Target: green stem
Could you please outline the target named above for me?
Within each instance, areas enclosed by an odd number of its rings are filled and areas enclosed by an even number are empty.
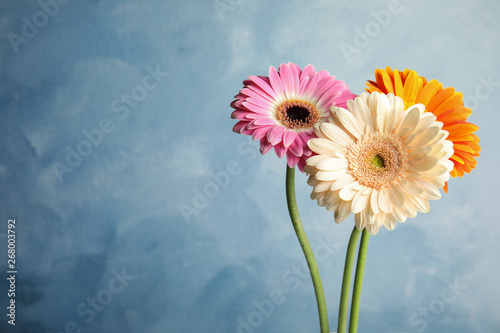
[[[290,168],[287,164],[286,181],[286,189],[287,203],[290,217],[298,239],[301,246],[307,262],[311,276],[315,292],[320,322],[321,333],[329,333],[328,315],[327,311],[325,297],[319,271],[317,265],[313,252],[303,227],[299,214],[296,201],[295,192],[295,184],[294,180],[295,168]]]
[[[352,300],[351,309],[351,313],[349,327],[349,333],[356,333],[358,326],[359,311],[364,270],[367,252],[370,234],[366,229],[364,229],[362,235],[360,244],[354,284]]]
[[[362,232],[355,227],[352,232],[348,245],[345,263],[342,285],[339,312],[338,325],[337,332],[345,333],[346,331],[349,292],[351,280],[353,265],[355,256],[356,246],[358,239]]]

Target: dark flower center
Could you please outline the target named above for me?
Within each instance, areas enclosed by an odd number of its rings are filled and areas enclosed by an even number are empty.
[[[319,112],[314,105],[309,102],[301,100],[286,100],[276,108],[276,118],[281,124],[289,129],[306,129],[310,128],[319,120],[320,116]]]
[[[296,120],[300,122],[304,122],[309,116],[310,112],[307,108],[300,106],[292,106],[286,110],[286,114],[288,119],[292,120]]]

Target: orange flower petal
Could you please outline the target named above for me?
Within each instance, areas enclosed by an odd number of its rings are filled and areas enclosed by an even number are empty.
[[[477,151],[474,149],[469,145],[461,143],[458,143],[454,142],[453,147],[454,150],[459,150],[473,154]],[[473,144],[472,142],[471,144]]]
[[[455,161],[461,164],[464,164],[465,163],[464,159],[460,158],[457,154],[454,154],[450,159]]]
[[[403,85],[400,74],[399,73],[397,69],[395,69],[394,74],[394,79],[395,95],[403,98],[404,96],[404,92]]]
[[[437,94],[439,90],[440,86],[440,83],[436,80],[431,80],[431,81],[427,83],[419,93],[417,96],[416,102],[419,103],[423,103],[421,104],[427,105],[431,98]]]
[[[471,134],[469,135],[457,137],[453,137],[453,142],[472,142],[476,142],[475,139],[476,136],[473,134]]]
[[[450,176],[454,178],[457,177],[458,173],[457,171],[457,167],[458,163],[454,162],[454,168],[451,172],[450,170]]]
[[[451,124],[464,121],[472,114],[472,110],[470,108],[460,107],[461,108],[457,108],[451,109],[443,113],[437,117],[439,121],[443,121],[442,122],[447,124]]]
[[[458,155],[461,158],[467,163],[474,165],[478,164],[477,163],[477,162],[471,154],[458,150],[456,150],[454,155]]]
[[[449,87],[438,93],[429,101],[428,105],[426,105],[426,111],[428,111],[434,113],[435,110],[450,97],[452,96],[454,92],[454,88],[450,87]]]
[[[385,94],[385,92],[384,92],[376,86],[376,83],[372,85],[367,83],[368,88],[366,88],[364,89],[368,92],[372,92],[375,91]]]
[[[403,72],[402,80],[404,84],[404,81],[405,83],[407,77],[410,72],[410,70],[409,69],[405,69]]]
[[[391,68],[388,66],[387,65],[385,70],[391,79],[395,78],[394,77],[394,73],[392,69],[393,68]]]
[[[404,100],[409,102],[412,103],[415,101],[417,95],[418,89],[418,76],[416,72],[415,71],[411,71],[406,78],[404,88]]]
[[[387,72],[385,71],[381,71],[378,79],[377,77],[377,82],[379,82],[379,78],[380,79],[382,83],[386,89],[386,94],[390,93],[394,93],[394,91],[391,78]]]
[[[458,108],[462,106],[463,94],[459,92],[456,92],[445,101],[437,107],[435,111],[433,112],[437,117],[442,114],[451,109],[453,109]]]
[[[473,124],[465,122],[461,123],[457,123],[449,125],[445,125],[442,129],[448,131],[450,134],[449,138],[467,135],[473,133],[479,129],[479,127]],[[453,141],[455,140],[451,140],[449,141]]]

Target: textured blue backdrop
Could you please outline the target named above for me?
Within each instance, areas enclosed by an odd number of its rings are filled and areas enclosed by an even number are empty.
[[[388,66],[414,69],[464,93],[466,105],[475,109],[470,121],[479,124],[483,150],[476,170],[466,177],[450,181],[450,193],[431,205],[431,213],[419,215],[391,232],[384,230],[371,239],[361,304],[360,332],[409,333],[420,332],[439,333],[500,332],[499,271],[498,154],[497,124],[500,120],[496,99],[500,97],[499,37],[500,4],[496,1],[338,1],[191,0],[187,1],[16,0],[0,2],[0,276],[7,276],[7,219],[17,218],[16,327],[7,324],[7,279],[0,278],[0,331],[5,332],[240,332],[317,332],[319,328],[312,285],[302,266],[304,259],[287,216],[284,194],[285,162],[272,153],[261,157],[250,138],[232,133],[229,104],[248,75],[266,75],[268,66],[293,61],[302,67],[310,63],[346,81],[355,93],[363,92],[365,80],[373,77],[373,69]],[[334,331],[346,243],[353,225],[352,217],[336,226],[332,215],[309,199],[310,189],[303,174],[296,177],[299,207],[323,277],[331,324]]]

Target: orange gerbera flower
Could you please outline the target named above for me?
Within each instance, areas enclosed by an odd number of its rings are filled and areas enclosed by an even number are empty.
[[[375,69],[375,75],[376,81],[368,80],[366,91],[371,92],[375,91],[386,94],[393,93],[403,99],[405,104],[405,109],[414,104],[421,103],[425,105],[427,111],[431,112],[438,118],[436,119],[444,124],[443,129],[449,132],[449,137],[446,139],[453,142],[454,154],[451,158],[454,164],[454,169],[449,173],[453,177],[461,177],[466,173],[470,173],[475,167],[477,163],[475,158],[480,156],[479,138],[474,134],[480,127],[466,121],[468,116],[472,114],[472,109],[464,107],[462,92],[455,92],[455,88],[449,87],[443,89],[443,85],[435,79],[428,82],[424,77],[418,76],[417,72],[407,69],[400,73],[397,69],[392,70],[389,66],[384,69]],[[444,188],[445,192],[448,192],[447,183]]]

